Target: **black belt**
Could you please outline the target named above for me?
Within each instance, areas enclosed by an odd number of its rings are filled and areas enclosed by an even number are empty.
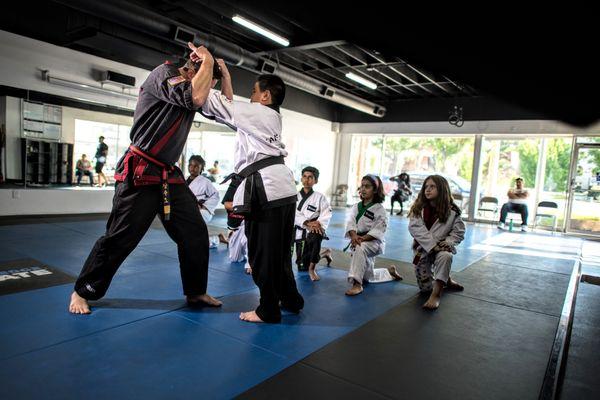
[[[223,184],[234,178],[235,176],[239,176],[243,179],[246,178],[260,170],[269,166],[280,164],[285,164],[283,155],[278,157],[269,157],[255,162],[247,166],[238,173],[233,173],[227,176],[220,184]]]

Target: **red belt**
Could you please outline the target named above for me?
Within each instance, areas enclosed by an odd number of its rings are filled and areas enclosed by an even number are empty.
[[[174,166],[166,164],[146,153],[136,146],[130,144],[129,149],[130,151],[135,154],[142,158],[148,162],[153,164],[161,168],[161,178],[162,190],[163,202],[164,218],[167,222],[170,218],[170,201],[168,181],[168,173],[174,171]]]

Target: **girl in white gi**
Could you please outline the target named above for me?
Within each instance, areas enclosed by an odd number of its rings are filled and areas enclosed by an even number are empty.
[[[219,193],[214,187],[210,180],[203,176],[201,174],[205,166],[205,161],[200,155],[194,155],[190,157],[188,165],[188,171],[190,175],[187,179],[187,183],[189,188],[197,199],[200,212],[206,224],[207,224],[212,220],[216,208],[219,202]],[[209,236],[209,248],[217,248],[219,240],[218,236]]]
[[[387,213],[382,203],[385,197],[383,190],[383,184],[378,176],[366,175],[361,180],[360,192],[361,202],[354,205],[347,221],[345,236],[351,240],[349,246],[352,251],[352,257],[348,280],[352,287],[346,291],[346,295],[353,296],[363,292],[363,282],[377,283],[403,279],[394,267],[374,269],[375,256],[383,254],[385,247],[385,241],[384,237],[387,229]]]
[[[427,292],[431,291],[431,295],[423,307],[432,310],[438,308],[444,287],[454,290],[463,290],[464,288],[450,277],[450,272],[453,254],[456,254],[456,246],[464,239],[465,226],[460,216],[461,210],[453,201],[450,188],[446,179],[438,175],[432,175],[425,180],[416,200],[409,213],[409,231],[414,239],[413,247],[415,254],[413,262],[419,287],[422,292]]]
[[[331,261],[330,251],[321,252],[321,243],[325,236],[325,232],[327,228],[332,215],[329,203],[323,194],[313,190],[313,186],[318,182],[319,170],[314,167],[308,166],[303,169],[301,180],[304,188],[298,193],[298,204],[296,208],[295,219],[296,237],[295,235],[298,271],[304,271],[308,270],[311,281],[317,281],[321,279],[316,272],[316,265],[322,257],[327,259],[329,265]]]

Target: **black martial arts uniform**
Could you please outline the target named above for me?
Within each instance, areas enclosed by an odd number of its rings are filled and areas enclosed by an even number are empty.
[[[192,124],[197,107],[193,104],[191,82],[182,77],[177,68],[169,64],[163,64],[152,71],[141,87],[130,136],[132,145],[118,163],[115,175],[116,184],[112,210],[105,233],[96,243],[86,261],[75,285],[75,291],[82,297],[89,300],[96,300],[104,296],[117,269],[143,237],[158,213],[170,238],[177,243],[184,294],[189,296],[206,294],[208,266],[208,235],[207,228],[197,206],[196,198],[185,184],[183,173],[174,164],[181,154]]]

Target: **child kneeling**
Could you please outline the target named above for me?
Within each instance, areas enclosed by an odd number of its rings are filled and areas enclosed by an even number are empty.
[[[463,290],[462,286],[453,280],[450,275],[453,254],[456,254],[456,246],[464,239],[465,225],[460,216],[461,210],[453,201],[450,188],[446,179],[438,175],[433,175],[426,178],[416,200],[409,213],[409,232],[413,236],[414,264],[418,284],[421,292],[431,292],[430,297],[422,307],[429,309],[438,309],[444,287],[455,290]]]
[[[381,180],[378,176],[366,175],[361,179],[360,195],[361,201],[353,206],[351,213],[347,222],[345,236],[351,240],[350,246],[352,253],[352,257],[348,280],[352,287],[346,291],[346,295],[352,296],[363,292],[363,282],[377,283],[403,279],[394,267],[374,269],[375,256],[382,255],[385,249],[385,241],[384,237],[387,229],[387,213],[382,203],[385,197]]]

